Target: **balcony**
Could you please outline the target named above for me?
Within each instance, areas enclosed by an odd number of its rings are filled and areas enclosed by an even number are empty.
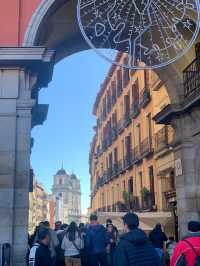
[[[143,158],[148,156],[152,154],[153,152],[152,143],[152,139],[149,137],[145,138],[141,143],[141,155]]]
[[[141,91],[140,96],[140,107],[143,108],[148,104],[151,100],[150,90],[146,88],[145,88]]]
[[[128,152],[130,153],[126,155],[124,161],[124,169],[126,170],[130,168],[131,166],[132,168],[133,163],[133,159],[132,152]]]
[[[135,164],[139,164],[142,160],[141,149],[141,145],[136,146],[133,150],[133,163]]]
[[[131,107],[131,116],[132,118],[136,118],[140,113],[140,108],[139,103],[133,103]]]
[[[112,175],[114,177],[116,177],[118,174],[118,165],[116,162],[113,166]]]
[[[165,195],[166,199],[168,202],[173,200],[176,199],[176,190],[173,190],[165,192]]]
[[[124,128],[124,119],[120,119],[122,120],[119,120],[117,128],[118,132],[118,134],[121,134],[123,132]]]
[[[112,143],[113,142],[117,139],[118,134],[117,133],[117,129],[115,126],[114,129],[113,127],[111,131],[112,133],[111,132],[112,137],[111,135],[112,139]]]
[[[195,98],[196,96],[200,96],[200,58],[198,57],[183,71],[184,89],[184,97],[187,98]]]
[[[172,128],[168,126],[165,126],[155,134],[155,152],[159,152],[165,149],[168,149],[170,145],[171,142],[172,144],[173,136],[173,130]]]
[[[120,160],[118,163],[118,174],[119,174],[123,173],[124,169],[124,160]]]
[[[124,119],[123,124],[124,128],[126,128],[131,124],[132,120],[131,121],[130,113],[129,115],[128,113],[124,115]]]

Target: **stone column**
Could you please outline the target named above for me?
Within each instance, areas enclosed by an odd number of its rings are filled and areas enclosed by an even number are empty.
[[[32,115],[33,110],[37,108],[37,92],[39,87],[47,85],[52,73],[50,66],[53,58],[53,54],[44,48],[2,48],[0,51],[0,218],[0,243],[7,243],[11,244],[12,252],[12,266],[25,266],[25,257],[27,245],[28,221],[29,185],[30,163],[31,139]]]
[[[187,225],[188,221],[193,220],[200,220],[200,182],[199,178],[200,168],[200,126],[200,108],[196,108],[191,111],[184,113],[181,115],[172,119],[171,123],[175,131],[174,149],[175,155],[176,188],[177,196],[177,205],[179,221],[179,227],[180,237],[184,236],[187,231]]]

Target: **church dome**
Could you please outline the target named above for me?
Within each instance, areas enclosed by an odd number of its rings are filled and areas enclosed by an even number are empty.
[[[66,171],[62,168],[63,169],[57,170],[59,171],[55,174],[58,176],[59,175],[67,175]]]

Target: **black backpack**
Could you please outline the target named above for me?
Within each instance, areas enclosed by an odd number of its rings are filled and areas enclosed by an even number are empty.
[[[200,253],[199,255],[193,246],[188,240],[184,239],[183,241],[188,244],[196,256],[195,262],[194,266],[200,266]],[[187,266],[187,263],[185,258],[185,254],[182,254],[176,266]]]

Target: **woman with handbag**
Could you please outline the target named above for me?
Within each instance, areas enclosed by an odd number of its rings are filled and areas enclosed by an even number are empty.
[[[62,249],[64,250],[65,262],[65,266],[79,266],[81,265],[80,254],[80,250],[81,250],[83,245],[82,242],[81,236],[78,228],[75,222],[72,222],[69,226],[67,231],[64,237],[62,244]]]

